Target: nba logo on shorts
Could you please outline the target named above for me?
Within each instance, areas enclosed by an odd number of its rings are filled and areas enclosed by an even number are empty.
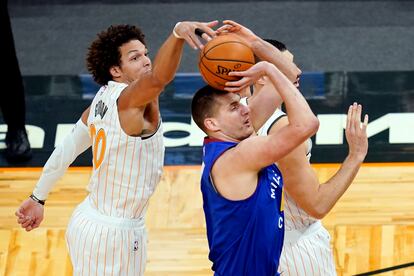
[[[138,249],[138,241],[134,241],[134,244],[133,251],[137,251]]]

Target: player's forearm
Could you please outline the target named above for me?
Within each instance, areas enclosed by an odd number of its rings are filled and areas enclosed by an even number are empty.
[[[333,207],[340,198],[343,195],[355,178],[360,168],[362,162],[357,158],[351,157],[353,156],[348,156],[342,164],[340,168],[335,175],[331,177],[328,181],[323,184],[319,186],[318,192],[318,196],[317,207],[318,211],[322,217],[326,215]]]
[[[38,199],[45,200],[49,193],[56,183],[63,175],[72,162],[76,159],[76,157],[90,147],[91,142],[86,125],[79,120],[72,131],[67,135],[62,143],[56,147],[52,154],[49,158],[44,167],[40,178],[33,191],[33,193]]]
[[[134,81],[129,87],[131,95],[126,102],[121,103],[122,105],[141,106],[145,105],[155,100],[162,92],[167,84],[172,81],[178,68],[180,62],[183,44],[183,40],[175,38],[172,34],[164,43],[158,52],[151,71],[143,74],[140,79]],[[141,92],[145,90],[145,94]]]
[[[275,65],[291,82],[295,82],[298,76],[301,72],[299,68],[296,65],[296,64],[286,58],[280,51],[280,50],[275,47],[269,43],[260,38],[258,38],[251,42],[251,46],[256,56],[262,60],[267,61]]]
[[[183,47],[184,43],[184,39],[178,39],[173,35],[171,34],[161,47],[158,52],[156,57],[154,61],[152,72],[153,77],[159,81],[162,85],[166,85],[172,81],[179,66],[182,54]]]

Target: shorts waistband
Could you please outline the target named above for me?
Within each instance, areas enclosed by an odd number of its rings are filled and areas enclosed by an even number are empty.
[[[96,208],[91,205],[89,197],[86,197],[84,201],[78,205],[77,210],[82,212],[83,214],[92,219],[108,226],[126,228],[141,229],[145,229],[145,220],[143,217],[134,219],[125,218],[110,216],[100,213]]]
[[[300,238],[312,235],[317,232],[323,227],[320,221],[319,220],[305,228],[301,229],[297,229],[287,230],[285,228],[285,235],[284,237],[285,241],[293,243],[299,240]]]

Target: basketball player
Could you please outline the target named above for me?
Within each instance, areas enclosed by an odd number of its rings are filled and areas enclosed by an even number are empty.
[[[309,162],[312,143],[310,139],[286,156],[277,162],[284,178],[285,188],[284,192],[285,204],[285,241],[279,271],[284,275],[337,275],[330,246],[330,238],[329,234],[320,221],[332,208],[353,181],[367,153],[368,145],[366,130],[368,119],[366,115],[361,128],[360,123],[362,106],[355,103],[349,107],[346,128],[346,138],[349,145],[349,152],[347,157],[336,174],[321,186],[318,179]],[[263,92],[267,90],[275,90],[273,84],[264,77],[255,82],[255,95],[249,99],[248,103],[251,109],[269,101],[269,95],[273,96],[273,100],[278,103],[279,107],[259,131],[259,134],[264,136],[275,133],[288,124],[288,117],[279,109],[283,100],[274,93]],[[259,38],[255,38],[255,47],[265,48],[267,54],[265,58],[279,64],[282,72],[301,72],[293,62],[293,55],[288,51],[283,43],[272,40],[264,41]],[[238,28],[237,33],[248,40],[253,41],[252,37],[247,36],[250,30],[232,21],[225,22],[231,27],[220,28],[235,32],[234,28]],[[295,86],[299,86],[299,77],[288,73],[287,76],[294,82]]]
[[[160,179],[163,167],[164,154],[163,135],[158,102],[158,97],[165,87],[173,78],[178,67],[185,40],[194,48],[203,47],[193,31],[198,28],[205,32],[203,38],[208,40],[216,33],[210,28],[218,23],[214,21],[209,23],[191,22],[177,23],[172,33],[161,47],[152,66],[148,55],[143,33],[136,26],[124,25],[111,26],[106,30],[98,34],[98,38],[90,45],[87,60],[87,65],[96,82],[102,85],[89,108],[84,112],[72,131],[54,151],[44,167],[43,172],[30,198],[24,201],[16,212],[17,220],[28,232],[39,226],[43,218],[43,206],[50,190],[77,156],[91,146],[93,153],[93,171],[88,187],[89,195],[75,210],[70,220],[66,235],[67,243],[75,275],[143,275],[146,261],[146,232],[144,222],[149,198],[153,193]]]
[[[283,240],[284,231],[282,197],[283,181],[280,173],[274,163],[294,149],[317,131],[318,121],[303,97],[291,82],[272,64],[264,61],[256,64],[244,72],[233,72],[229,74],[242,77],[239,81],[227,83],[227,90],[233,92],[242,90],[263,75],[266,74],[278,90],[286,105],[289,115],[290,123],[280,131],[268,136],[256,136],[253,125],[249,118],[249,107],[240,104],[240,96],[236,93],[229,93],[207,86],[199,90],[195,95],[192,102],[192,115],[196,123],[208,136],[205,141],[203,149],[203,167],[201,183],[210,252],[208,257],[213,263],[212,269],[216,275],[244,275],[271,276],[278,275],[277,271]]]
[[[362,112],[362,106],[355,103],[349,107],[345,132],[349,148],[348,155],[335,175],[321,186],[317,176],[309,163],[311,152],[312,143],[310,139],[304,143],[285,157],[277,162],[284,177],[286,190],[284,194],[285,204],[285,240],[279,270],[282,275],[336,275],[334,260],[330,244],[330,236],[328,232],[322,225],[320,221],[333,207],[353,181],[367,153],[368,143],[366,129],[369,120],[366,114],[361,128],[360,120]],[[268,135],[273,132],[277,132],[287,124],[288,120],[279,108],[259,131],[259,135]],[[282,45],[281,51],[293,60],[293,55],[289,53],[281,42],[274,45]],[[254,102],[254,98],[250,101]]]

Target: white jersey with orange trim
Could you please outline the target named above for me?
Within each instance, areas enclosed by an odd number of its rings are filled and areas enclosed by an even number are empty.
[[[107,86],[102,87],[98,92],[92,103],[87,123],[93,140],[92,148],[93,152],[93,171],[88,188],[93,205],[100,213],[111,216],[126,218],[139,218],[145,214],[149,199],[160,180],[163,168],[164,152],[163,135],[161,122],[155,134],[146,138],[129,136],[122,130],[118,114],[117,101],[126,84],[110,81]]]
[[[89,194],[81,204],[77,206],[69,222],[66,233],[66,239],[73,267],[74,275],[121,275],[142,276],[145,272],[147,235],[145,228],[145,215],[149,200],[160,180],[162,174],[164,154],[163,136],[161,122],[155,134],[145,138],[128,136],[121,128],[118,114],[117,101],[126,84],[118,83],[111,81],[100,89],[92,102],[87,123],[89,128],[92,141],[93,161],[93,171],[88,188]]]
[[[286,275],[295,276],[307,275],[312,276],[321,275],[325,276],[336,275],[336,271],[334,263],[332,251],[330,245],[330,236],[328,231],[324,228],[319,220],[306,213],[290,196],[285,189],[284,194],[285,236],[282,254],[280,260],[279,273],[284,276]],[[271,127],[281,118],[286,115],[283,111],[277,109],[258,132],[258,135],[264,136],[268,135]],[[307,156],[309,161],[311,155],[312,143],[311,139],[307,139]]]

